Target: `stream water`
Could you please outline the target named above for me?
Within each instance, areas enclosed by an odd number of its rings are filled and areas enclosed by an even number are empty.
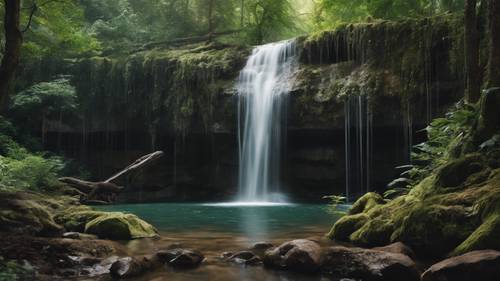
[[[260,266],[244,266],[228,263],[220,259],[221,254],[226,251],[233,252],[246,249],[256,242],[265,241],[278,245],[286,241],[302,238],[309,238],[324,244],[333,243],[324,237],[339,216],[329,212],[326,205],[298,204],[278,204],[262,206],[242,206],[227,204],[190,204],[161,203],[155,204],[114,205],[98,208],[107,211],[122,211],[134,213],[157,227],[161,235],[160,240],[144,239],[123,242],[130,255],[148,254],[167,247],[175,243],[184,248],[196,249],[202,252],[206,258],[205,262],[197,269],[175,272],[166,267],[158,271],[145,275],[133,280],[139,281],[152,280],[157,281],[172,280],[177,281],[200,280],[236,281],[249,280],[281,281],[286,280],[332,280],[321,276],[308,276],[264,269]],[[346,210],[347,205],[338,207]]]

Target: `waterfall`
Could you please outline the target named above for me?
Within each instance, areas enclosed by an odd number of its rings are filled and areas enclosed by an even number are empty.
[[[248,202],[267,201],[277,201],[274,195],[279,193],[280,185],[280,170],[281,154],[286,128],[284,128],[286,108],[286,97],[291,85],[291,75],[296,64],[296,46],[294,40],[289,40],[260,46],[254,49],[239,77],[237,85],[238,93],[238,132],[239,154],[239,200]]]

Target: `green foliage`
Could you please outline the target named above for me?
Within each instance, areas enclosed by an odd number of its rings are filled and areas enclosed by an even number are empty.
[[[26,90],[14,95],[12,99],[12,109],[26,113],[34,114],[35,113],[40,113],[48,117],[55,113],[66,113],[71,112],[76,109],[77,105],[75,88],[71,85],[68,79],[64,78],[60,78],[49,82],[44,82],[36,84]]]
[[[430,16],[441,13],[461,11],[464,5],[464,0],[369,0],[354,0],[350,1],[336,0],[317,0],[313,16],[313,21],[317,29],[329,28],[344,23],[367,21],[371,19],[389,19],[391,20],[412,17],[417,17]]]
[[[283,34],[292,33],[296,28],[294,13],[290,1],[286,0],[253,0],[248,2],[246,7],[248,11],[246,18],[246,32],[250,42],[261,44],[264,42],[280,39]]]
[[[99,43],[87,29],[85,25],[82,8],[77,0],[54,1],[46,0],[33,0],[31,1],[22,1],[21,16],[21,28],[24,32],[23,57],[39,57],[47,55],[70,56],[75,56],[94,52],[100,49]],[[4,14],[3,0],[0,3],[0,23],[3,27]],[[29,19],[35,5],[36,5],[31,22],[31,24]],[[4,37],[3,28],[0,31],[0,38]]]
[[[4,260],[4,258],[0,256],[0,281],[12,281],[31,280],[35,280],[35,270],[31,265],[27,264],[22,265],[15,261],[8,261]]]
[[[21,92],[13,95],[10,107],[12,111],[14,120],[19,124],[23,124],[23,128],[31,127],[32,129],[41,128],[43,143],[46,130],[47,120],[56,120],[60,123],[69,118],[76,118],[75,113],[78,106],[75,87],[71,85],[67,78],[61,78],[48,82],[43,82],[36,84]],[[33,115],[39,116],[39,118],[32,118]]]
[[[447,162],[453,156],[454,150],[453,148],[459,146],[463,141],[467,134],[471,129],[474,121],[477,115],[477,110],[474,106],[462,103],[458,103],[444,118],[435,118],[426,129],[428,140],[413,147],[412,158],[414,165],[409,169],[402,173],[400,178],[393,181],[404,180],[407,184],[401,187],[394,188],[390,188],[384,193],[384,197],[391,198],[406,194],[416,185],[431,174],[433,170]]]
[[[62,158],[58,157],[47,157],[42,153],[35,154],[30,152],[25,148],[20,145],[12,138],[15,131],[11,124],[2,117],[0,117],[0,128],[9,128],[5,132],[2,130],[0,134],[0,190],[14,191],[15,190],[37,190],[43,188],[49,188],[57,185],[57,177],[60,171],[65,168],[65,164]]]
[[[23,157],[20,155],[14,155],[19,159],[1,156],[0,157],[0,190],[37,190],[41,188],[51,187],[57,184],[57,175],[63,166],[63,162],[57,158],[43,158],[42,156],[27,154]]]

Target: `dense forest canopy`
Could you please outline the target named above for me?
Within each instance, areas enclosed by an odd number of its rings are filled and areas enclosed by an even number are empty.
[[[21,28],[24,34],[23,56],[38,56],[51,53],[84,54],[94,52],[114,52],[135,49],[146,43],[221,33],[229,34],[223,39],[231,41],[257,44],[291,37],[308,32],[330,28],[344,22],[355,22],[370,19],[397,19],[460,11],[464,5],[463,0],[414,0],[410,1],[366,0],[345,1],[337,0],[152,0],[67,0],[63,1],[43,0],[21,1]],[[3,0],[0,4],[0,17],[3,24],[4,4]],[[3,28],[0,33],[4,37]]]

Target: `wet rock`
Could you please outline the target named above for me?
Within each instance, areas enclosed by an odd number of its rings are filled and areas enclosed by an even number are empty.
[[[250,265],[258,265],[262,263],[262,261],[257,255],[252,252],[248,251],[242,251],[234,254],[225,259],[227,260],[227,261],[239,264]]]
[[[273,268],[284,269],[302,272],[314,272],[318,270],[320,266],[321,256],[321,248],[317,243],[309,240],[301,239],[295,240],[283,244],[276,248],[266,251],[263,261],[264,261],[265,266]]]
[[[146,272],[151,271],[161,266],[161,263],[156,255],[148,255],[150,256],[131,257],[127,257],[121,258],[116,261],[111,265],[110,269],[110,273],[112,277],[121,279],[126,278],[142,275]]]
[[[223,252],[220,257],[220,258],[225,259],[227,259],[233,255],[235,253],[229,252]]]
[[[426,271],[422,274],[422,281],[474,281],[478,280],[483,281],[496,281],[500,280],[500,252],[492,250],[483,250],[481,251],[473,251],[460,256],[450,258],[433,265]]]
[[[189,251],[187,251],[185,252],[171,260],[168,264],[173,267],[178,268],[191,268],[196,267],[201,264],[205,257],[198,253]]]
[[[82,233],[76,232],[65,232],[67,233],[63,233],[62,237],[65,238],[69,239],[86,240],[94,240],[99,238],[95,235]]]
[[[251,251],[265,251],[275,246],[271,243],[267,242],[257,242],[248,249]]]
[[[166,250],[159,251],[155,254],[161,262],[166,263],[171,266],[177,268],[192,268],[200,265],[205,258],[200,252],[196,251],[189,250],[183,249],[170,249]]]
[[[357,248],[339,247],[330,247],[324,251],[321,270],[327,274],[331,274],[337,277],[360,279],[368,281],[420,281],[420,275],[416,268],[415,264],[408,256],[400,254],[372,250]]]
[[[403,243],[399,242],[396,242],[386,246],[373,248],[372,250],[380,251],[398,254],[402,254],[407,256],[411,258],[411,259],[415,259],[415,254],[412,249]]]

